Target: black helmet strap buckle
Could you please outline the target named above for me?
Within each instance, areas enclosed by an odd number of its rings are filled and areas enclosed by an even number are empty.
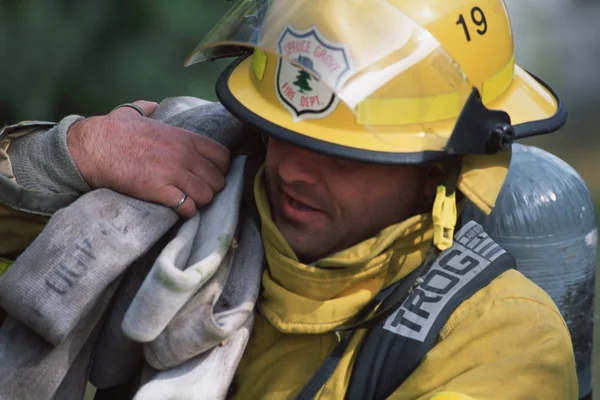
[[[552,133],[560,129],[567,122],[568,114],[561,99],[555,91],[541,79],[533,74],[528,72],[536,81],[548,90],[556,101],[557,111],[553,116],[542,120],[528,122],[512,125],[509,114],[500,110],[490,110],[483,103],[479,91],[474,87],[461,112],[444,152],[449,155],[492,154],[509,149],[515,140]]]
[[[493,154],[508,149],[516,138],[514,126],[512,126],[510,116],[506,112],[498,110],[491,110],[486,108],[477,89],[474,87],[457,121],[447,145],[446,152],[451,155],[478,154]]]

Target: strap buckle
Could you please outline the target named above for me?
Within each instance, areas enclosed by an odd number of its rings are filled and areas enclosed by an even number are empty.
[[[437,192],[432,211],[433,227],[433,242],[436,247],[442,251],[446,250],[452,246],[453,242],[454,231],[457,220],[456,191],[454,190],[451,194],[447,195],[446,186],[440,184],[437,188]]]

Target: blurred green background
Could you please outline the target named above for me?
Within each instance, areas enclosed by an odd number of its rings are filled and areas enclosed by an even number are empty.
[[[68,114],[94,115],[108,112],[117,104],[142,99],[159,101],[165,97],[184,95],[215,99],[213,87],[216,77],[227,61],[183,68],[183,60],[210,28],[233,3],[223,0],[122,0],[84,1],[0,0],[0,124],[5,125],[25,119],[58,120]],[[583,177],[596,199],[596,204],[600,204],[600,139],[597,133],[600,107],[600,72],[600,41],[599,36],[600,2],[589,0],[506,0],[514,29],[517,62],[549,82],[563,98],[570,113],[569,122],[559,133],[525,142],[549,150],[571,164]],[[596,371],[596,387],[600,388],[600,372]],[[595,359],[600,360],[600,351],[596,351]],[[600,400],[599,388],[594,398]]]

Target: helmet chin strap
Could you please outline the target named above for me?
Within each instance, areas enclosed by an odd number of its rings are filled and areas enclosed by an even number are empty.
[[[444,170],[447,171],[447,178],[445,183],[438,186],[432,210],[433,230],[433,243],[440,251],[444,251],[452,246],[455,227],[457,222],[457,214],[456,191],[462,165],[462,158],[457,158],[444,163]]]

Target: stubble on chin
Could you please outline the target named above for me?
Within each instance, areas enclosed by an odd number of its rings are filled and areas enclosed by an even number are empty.
[[[314,262],[326,255],[327,239],[322,232],[317,232],[309,226],[294,223],[283,216],[280,208],[281,202],[281,193],[276,182],[268,177],[268,173],[265,180],[267,195],[269,202],[269,207],[271,214],[272,221],[296,255],[300,262],[307,264]]]

